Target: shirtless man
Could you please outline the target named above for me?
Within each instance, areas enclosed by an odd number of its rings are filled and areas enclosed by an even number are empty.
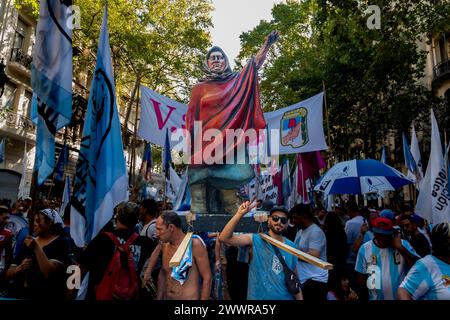
[[[181,219],[176,213],[170,212],[166,212],[159,216],[156,222],[156,235],[162,243],[153,253],[146,271],[144,277],[145,282],[151,281],[151,275],[152,268],[162,249],[162,267],[159,275],[157,300],[208,300],[210,296],[212,279],[208,256],[206,249],[202,241],[196,238],[192,238],[192,266],[188,272],[187,278],[183,285],[175,279],[171,277],[172,269],[169,265],[169,262],[183,240],[185,235],[181,229]]]

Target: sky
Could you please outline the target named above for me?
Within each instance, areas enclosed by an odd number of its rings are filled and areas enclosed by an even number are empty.
[[[241,33],[251,30],[258,25],[261,20],[271,21],[271,10],[274,4],[282,2],[281,0],[213,0],[215,10],[212,17],[214,26],[212,30],[212,43],[221,47],[227,55],[232,68],[234,67],[234,60],[238,55],[240,48],[240,41],[239,37]]]

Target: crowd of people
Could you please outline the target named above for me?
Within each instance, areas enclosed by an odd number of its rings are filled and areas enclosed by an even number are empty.
[[[359,207],[355,201],[349,201],[329,212],[320,206],[313,207],[308,204],[298,204],[289,210],[266,201],[252,204],[248,201],[243,202],[220,233],[196,233],[188,245],[180,265],[174,267],[170,261],[185,238],[181,217],[153,199],[147,199],[139,203],[125,202],[116,207],[112,219],[84,249],[76,247],[70,235],[70,211],[59,212],[59,202],[40,201],[31,214],[31,199],[24,199],[12,204],[6,202],[0,203],[0,294],[2,298],[23,299],[85,299],[90,300],[131,299],[150,300],[156,299],[187,300],[305,300],[313,301],[336,300],[384,300],[407,299],[450,300],[450,224],[446,223],[430,226],[406,204],[399,210]],[[266,241],[259,233],[238,233],[234,231],[242,217],[252,210],[267,212],[266,235],[334,266],[328,270],[299,258]],[[69,266],[77,266],[88,285],[75,287],[68,286]]]

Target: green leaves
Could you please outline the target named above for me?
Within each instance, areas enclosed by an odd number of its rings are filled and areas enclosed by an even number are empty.
[[[381,8],[381,29],[369,29],[366,24],[369,15],[364,12],[368,6],[359,1],[335,1],[310,0],[306,1],[291,1],[273,6],[273,21],[265,22],[241,36],[242,46],[239,59],[244,60],[256,51],[267,31],[278,29],[282,38],[270,55],[269,62],[262,71],[261,91],[264,108],[270,110],[283,107],[304,99],[322,90],[322,81],[326,82],[333,155],[341,160],[359,157],[375,157],[389,130],[407,130],[413,119],[420,119],[429,113],[429,107],[443,108],[441,100],[433,98],[431,92],[419,82],[425,69],[426,54],[418,49],[417,41],[430,26],[438,28],[442,23],[431,22],[437,16],[448,17],[450,11],[444,1],[403,1],[381,0],[372,2]],[[354,148],[358,141],[363,141],[361,148]]]
[[[108,23],[109,29],[114,71],[119,100],[119,105],[125,105],[125,101],[120,101],[131,92],[137,77],[141,77],[141,83],[159,91],[173,98],[186,101],[188,92],[193,82],[202,75],[199,62],[210,45],[209,29],[212,25],[211,18],[212,7],[209,0],[108,0],[109,12]],[[105,1],[91,0],[79,0],[73,2],[81,8],[81,30],[74,30],[73,36],[74,46],[81,49],[82,53],[74,58],[74,75],[86,74],[89,78],[95,66],[95,56]],[[16,5],[22,8],[27,8],[38,17],[39,7],[39,0],[16,0]]]

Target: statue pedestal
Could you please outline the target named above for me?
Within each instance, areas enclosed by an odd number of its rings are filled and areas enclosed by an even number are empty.
[[[191,222],[193,227],[192,231],[197,232],[218,232],[222,231],[224,227],[228,222],[231,219],[232,215],[226,214],[196,214],[196,220]],[[247,215],[242,217],[235,229],[235,232],[253,233],[257,233],[260,229],[260,223],[256,221],[253,216]],[[190,212],[176,212],[181,218],[183,223],[182,230],[188,230],[188,224],[186,220],[186,215]],[[263,226],[264,231],[268,231],[267,223],[264,221]]]

